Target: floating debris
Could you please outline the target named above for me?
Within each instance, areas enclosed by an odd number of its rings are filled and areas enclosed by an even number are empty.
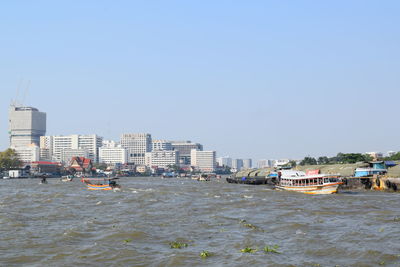
[[[174,241],[175,242],[170,242],[170,244],[169,242],[170,248],[175,249],[180,249],[188,247],[188,244],[186,243]]]
[[[240,250],[242,253],[254,253],[258,251],[258,249],[255,249],[248,247],[245,248]]]
[[[279,254],[282,253],[278,251],[279,247],[278,245],[273,245],[275,246],[265,246],[264,249],[263,249],[265,253],[275,253]]]
[[[125,238],[124,243],[128,243],[132,242],[133,239],[126,239]]]
[[[208,251],[204,250],[200,253],[200,257],[205,258],[210,257],[212,254]]]

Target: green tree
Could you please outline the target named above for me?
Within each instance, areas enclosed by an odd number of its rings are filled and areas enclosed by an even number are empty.
[[[400,152],[397,152],[397,153],[389,157],[386,157],[385,160],[397,161],[400,160]]]
[[[317,160],[315,158],[311,157],[305,157],[300,163],[301,166],[308,165],[317,165]]]
[[[6,151],[2,152],[0,152],[0,169],[1,171],[13,169],[11,168],[20,168],[22,164],[15,150],[11,149],[7,149]]]
[[[322,156],[317,159],[319,160],[317,160],[319,165],[328,164],[329,164],[330,161],[328,157],[324,156]]]

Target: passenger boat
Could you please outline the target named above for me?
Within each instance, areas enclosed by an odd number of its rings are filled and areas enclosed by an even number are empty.
[[[88,189],[91,190],[111,190],[120,189],[121,186],[115,182],[119,178],[82,178],[81,181],[85,184],[86,184]]]
[[[284,170],[278,173],[279,181],[275,188],[279,190],[285,190],[299,192],[307,194],[330,194],[337,193],[339,185],[343,183],[340,179],[338,175],[320,174],[311,174],[300,171]]]

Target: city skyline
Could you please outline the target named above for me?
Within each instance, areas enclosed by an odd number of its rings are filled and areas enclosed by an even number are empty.
[[[360,1],[327,3],[295,3],[254,1],[250,4],[220,2],[184,3],[134,3],[122,1],[119,6],[100,2],[74,2],[53,4],[50,0],[39,3],[2,3],[1,28],[5,38],[0,47],[4,54],[2,58],[1,85],[0,150],[8,148],[8,108],[20,84],[19,101],[47,113],[47,135],[96,134],[111,140],[118,140],[121,134],[147,132],[156,138],[171,140],[189,140],[202,143],[206,150],[216,150],[219,156],[229,155],[235,158],[270,159],[289,158],[298,159],[308,156],[332,156],[340,152],[399,151],[398,134],[400,126],[393,121],[397,112],[397,100],[400,96],[398,70],[400,66],[400,30],[397,26],[400,22],[397,12],[400,6],[395,0],[382,3]],[[26,96],[24,90],[29,86]]]

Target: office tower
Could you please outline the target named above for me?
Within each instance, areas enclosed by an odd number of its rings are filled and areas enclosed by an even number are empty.
[[[122,134],[120,143],[122,147],[126,148],[128,152],[128,163],[133,163],[136,165],[145,165],[145,153],[151,152],[152,146],[152,139],[150,134],[146,133],[130,133],[128,134]]]
[[[203,147],[201,144],[197,143],[193,143],[190,141],[171,141],[172,149],[179,152],[179,163],[182,164],[187,165],[191,164],[191,150],[194,149],[199,151],[203,151]]]
[[[10,143],[10,147],[14,148],[34,144],[39,147],[40,140],[40,136],[44,136],[46,132],[46,113],[40,112],[37,108],[29,107],[19,107],[13,104],[11,104],[9,112],[9,125]]]
[[[215,171],[216,167],[216,151],[200,151],[192,148],[191,153],[191,165],[195,167],[197,169],[204,172],[211,172]]]

